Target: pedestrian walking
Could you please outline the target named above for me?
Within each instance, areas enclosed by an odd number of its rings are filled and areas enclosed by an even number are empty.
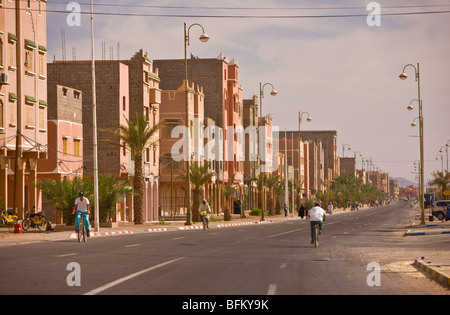
[[[299,218],[300,216],[302,220],[303,219],[305,215],[305,209],[306,209],[304,205],[302,204],[299,209]]]
[[[287,217],[288,209],[287,205],[285,203],[284,206],[285,217]]]
[[[329,202],[328,207],[328,212],[331,216],[333,213],[334,208],[332,202]]]

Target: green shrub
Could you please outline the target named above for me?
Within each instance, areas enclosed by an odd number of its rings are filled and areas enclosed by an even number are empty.
[[[252,216],[261,216],[261,213],[262,209],[258,208],[254,208],[250,211],[249,215]]]

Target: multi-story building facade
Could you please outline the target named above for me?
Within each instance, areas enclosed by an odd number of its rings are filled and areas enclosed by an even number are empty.
[[[117,61],[96,61],[96,102],[98,137],[98,162],[100,175],[113,175],[121,179],[127,179],[133,175],[134,167],[134,161],[129,151],[119,146],[111,145],[110,141],[117,141],[105,130],[114,130],[120,125],[126,125],[126,119],[135,119],[138,114],[146,117],[150,128],[159,122],[159,110],[160,98],[159,79],[157,71],[153,72],[151,62],[146,54],[141,50],[129,60]],[[84,147],[83,170],[84,176],[93,177],[93,129],[91,61],[56,61],[48,64],[49,83],[61,84],[73,87],[83,92],[83,135]],[[143,221],[158,221],[158,201],[159,155],[159,148],[156,140],[160,138],[158,131],[147,145],[144,152],[143,166],[145,183]],[[133,221],[132,198],[131,196],[122,202],[120,210],[116,215],[117,220]],[[129,209],[128,213],[124,212],[127,207]]]
[[[228,183],[229,178],[234,174],[235,176],[235,184],[243,183],[244,179],[244,172],[241,154],[238,150],[238,137],[227,133],[227,127],[231,127],[235,128],[242,125],[243,113],[243,90],[239,83],[239,67],[235,57],[230,62],[221,54],[216,58],[206,59],[202,59],[192,56],[188,61],[188,80],[203,87],[206,96],[204,106],[205,117],[211,118],[215,123],[223,132],[223,138],[228,141],[223,141],[222,157],[216,161],[216,170],[218,174],[217,181],[221,183]],[[185,69],[184,60],[154,60],[154,66],[160,70],[161,83],[162,90],[177,90],[182,83],[185,77]]]
[[[175,216],[186,215],[187,207],[187,198],[186,194],[187,188],[186,181],[183,177],[186,171],[186,154],[191,156],[191,163],[204,163],[204,137],[203,133],[205,124],[204,111],[204,99],[203,88],[195,85],[196,84],[189,85],[188,106],[188,111],[190,143],[190,148],[186,148],[187,145],[185,137],[189,136],[185,132],[186,120],[186,103],[185,85],[184,80],[177,90],[162,90],[160,117],[163,126],[160,132],[161,137],[160,146],[161,162],[162,164],[160,178],[160,196],[161,216],[165,218],[172,218]]]
[[[28,1],[5,1],[0,1],[0,130],[1,134],[0,169],[0,196],[5,202],[6,208],[12,208],[18,214],[19,218],[23,218],[24,212],[33,208],[40,208],[40,193],[33,184],[37,179],[37,162],[39,158],[45,158],[48,133],[47,126],[47,64],[46,0]]]
[[[247,207],[250,209],[254,208],[258,206],[258,191],[254,179],[258,177],[260,172],[258,157],[259,155],[258,151],[259,145],[257,134],[258,127],[258,97],[253,95],[253,99],[243,100],[243,129],[249,131],[244,134],[245,161],[244,162],[244,183],[247,190]],[[280,171],[285,171],[282,169],[277,169]],[[278,162],[281,157],[278,156]]]
[[[346,157],[340,157],[340,172],[341,174],[345,173],[349,173],[354,175],[356,177],[357,174],[356,169],[356,158],[354,157],[350,157],[344,158]]]
[[[61,180],[65,178],[70,178],[83,175],[83,136],[82,113],[82,92],[72,88],[55,84],[48,84],[48,152],[47,159],[40,159],[38,165],[38,179],[48,178],[50,179]],[[36,207],[37,213],[46,208],[45,215],[48,220],[57,224],[62,223],[62,215],[46,202],[44,197],[42,203],[42,208]]]

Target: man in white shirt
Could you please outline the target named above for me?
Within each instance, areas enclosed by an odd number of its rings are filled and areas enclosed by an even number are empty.
[[[89,216],[90,212],[89,211],[89,207],[90,203],[88,199],[84,197],[84,193],[80,191],[79,196],[80,197],[76,199],[72,213],[73,214],[75,214],[75,210],[77,215],[76,217],[75,224],[75,229],[77,233],[79,229],[79,225],[81,218],[82,217],[83,217],[85,224],[86,228],[87,236],[90,237],[90,229]]]
[[[326,218],[326,214],[325,210],[321,208],[319,203],[315,203],[314,207],[309,211],[310,220],[311,232],[311,244],[315,243],[314,242],[314,228],[316,223],[318,222],[319,226],[319,233],[320,235],[322,231],[323,232],[324,227],[323,222]]]

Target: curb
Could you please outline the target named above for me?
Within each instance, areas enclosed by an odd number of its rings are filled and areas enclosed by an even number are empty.
[[[118,235],[129,234],[133,234],[133,231],[130,231],[127,230],[123,231],[105,232],[94,232],[90,233],[90,237],[96,237],[105,236]],[[70,236],[71,239],[77,239],[78,236],[77,233],[72,233]]]
[[[221,224],[217,225],[217,228],[228,227],[236,226],[251,225],[255,223],[253,222],[240,222],[242,223],[237,223]]]
[[[416,236],[429,235],[446,234],[450,234],[450,231],[435,231],[417,232],[412,232],[412,230],[407,230],[404,235],[405,236]]]
[[[199,229],[203,229],[203,226],[196,225],[198,226],[191,226],[179,227],[178,230],[188,230]]]
[[[450,275],[445,273],[444,273],[439,269],[440,265],[438,265],[431,267],[422,261],[423,260],[416,259],[414,263],[414,265],[432,278],[432,279],[448,288],[450,288]]]
[[[154,229],[145,229],[144,232],[163,232],[167,231],[167,228],[158,228]]]

